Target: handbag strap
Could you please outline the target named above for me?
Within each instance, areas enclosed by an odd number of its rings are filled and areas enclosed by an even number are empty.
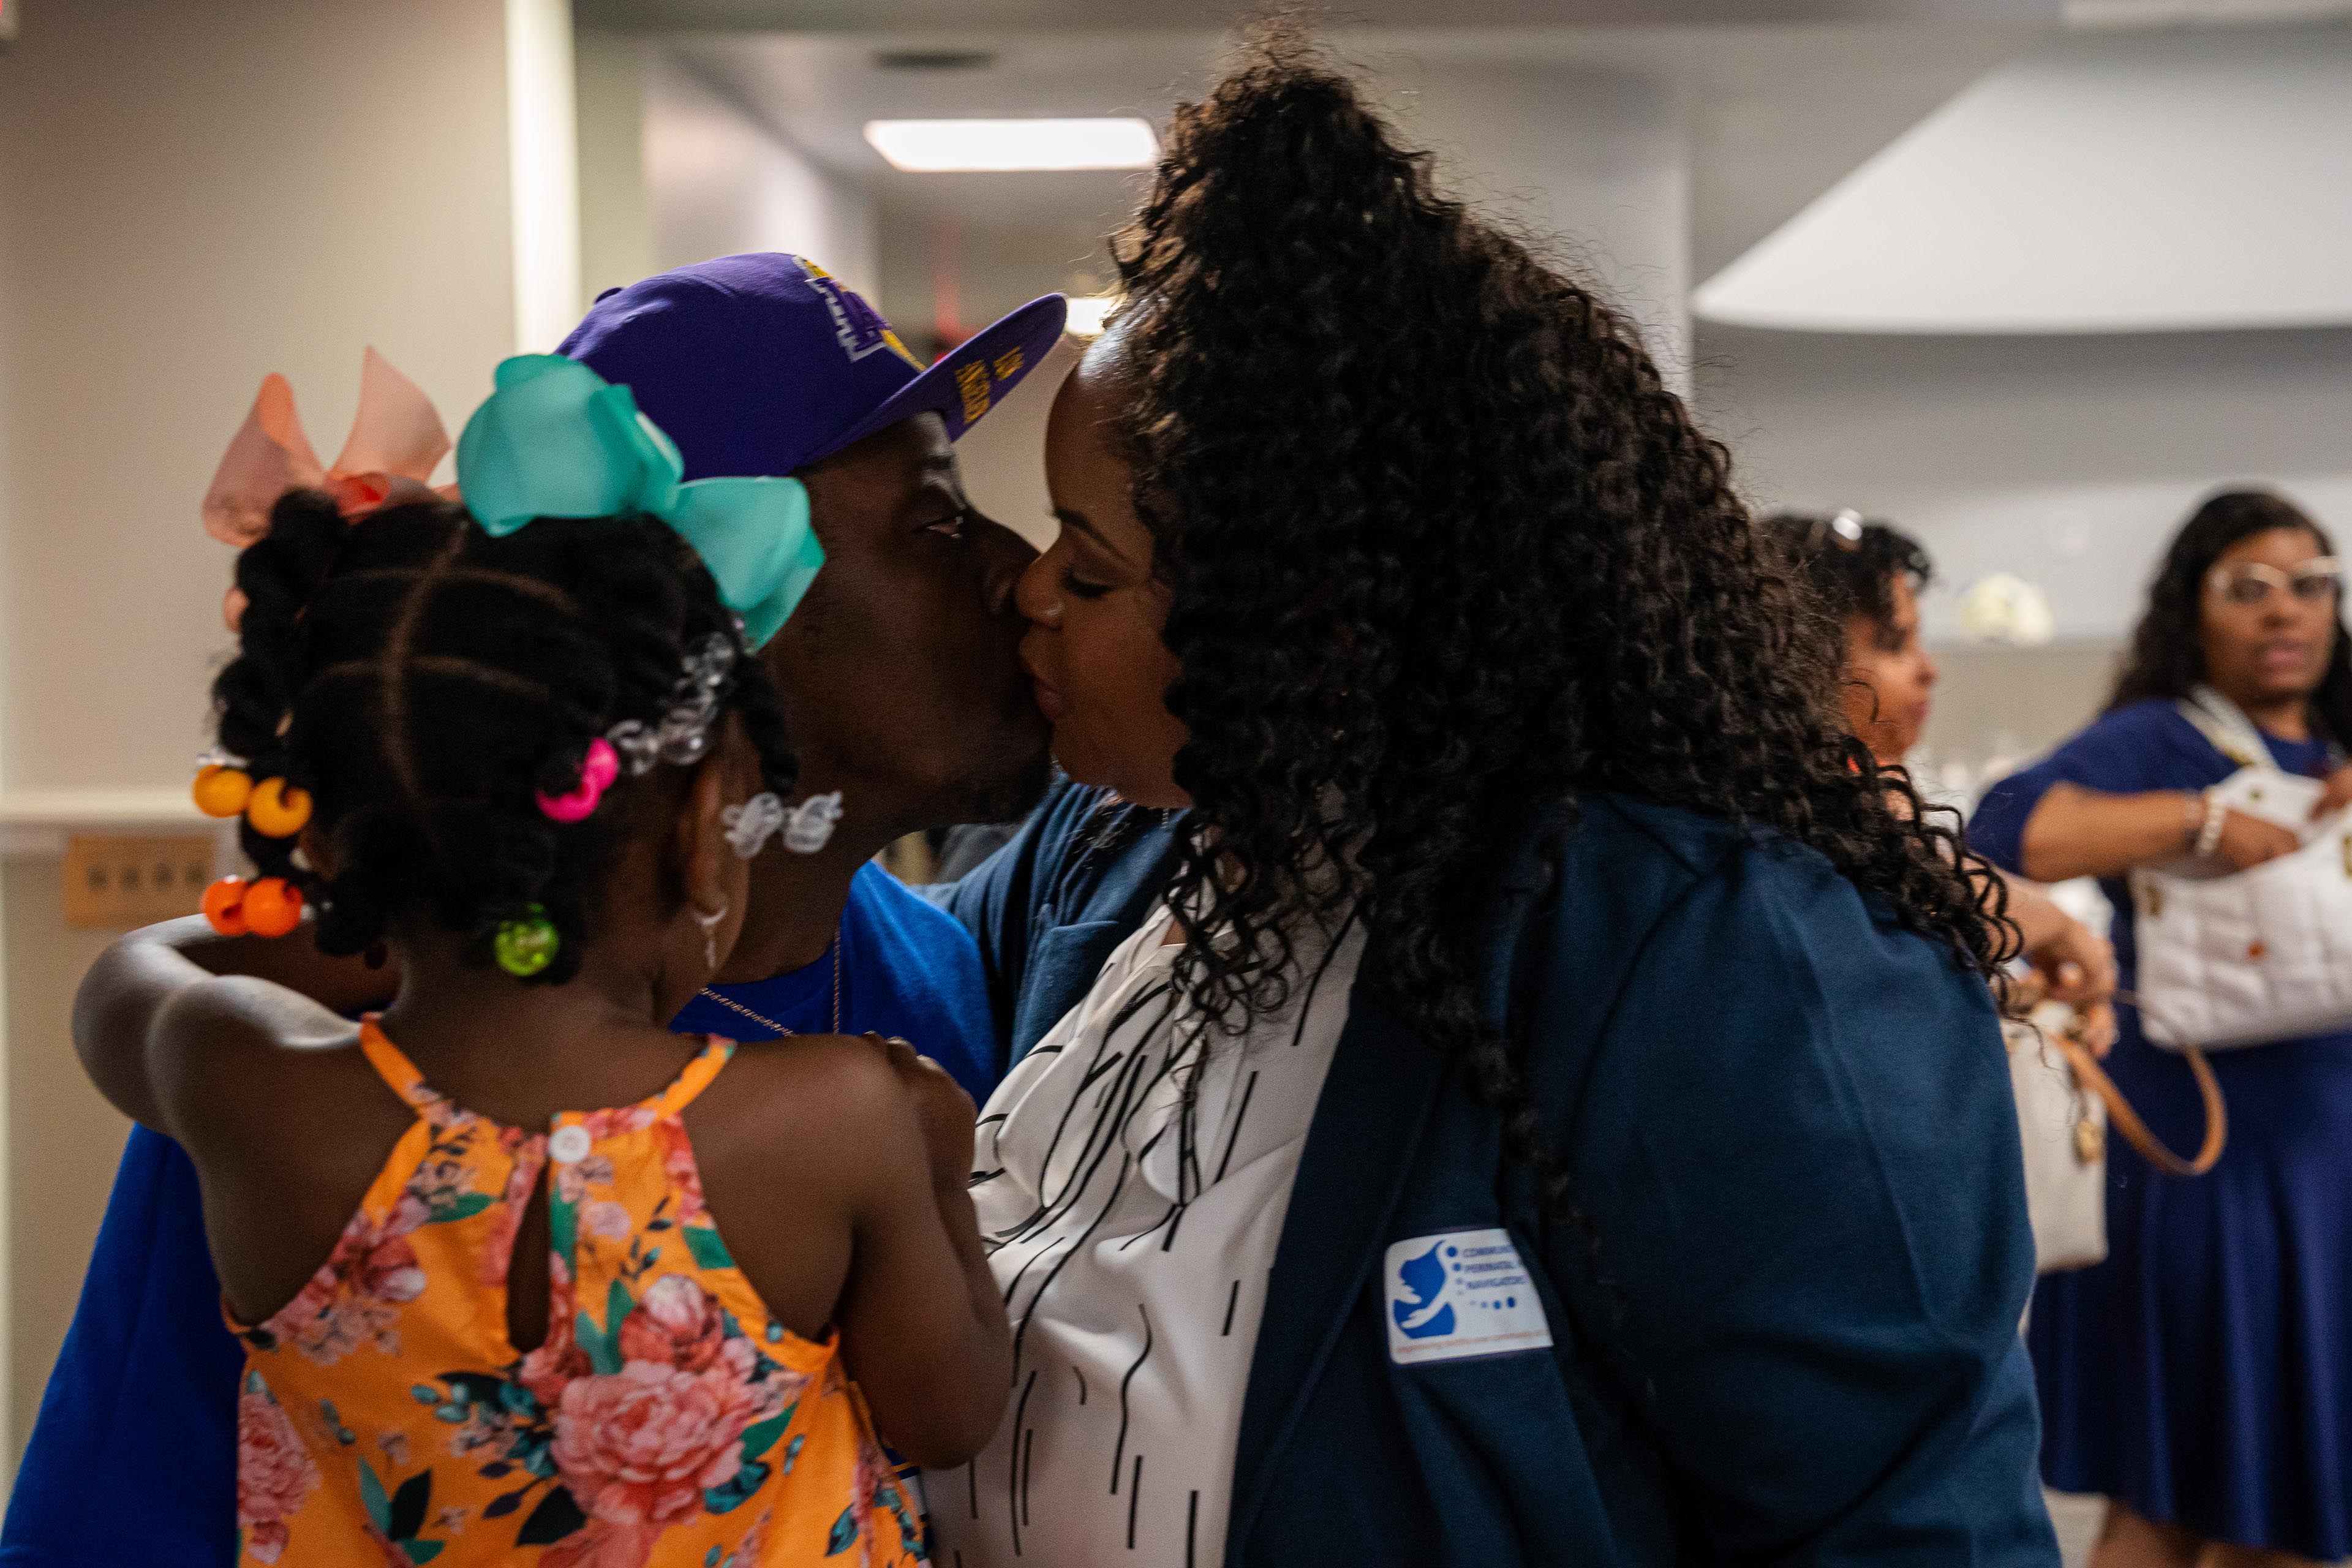
[[[2198,683],[2188,697],[2176,704],[2180,712],[2224,757],[2242,767],[2252,767],[2273,773],[2281,772],[2258,728],[2235,703],[2209,684]]]
[[[2205,1130],[2202,1144],[2195,1157],[2187,1160],[2174,1153],[2151,1131],[2071,1026],[2055,1034],[2054,1040],[2079,1081],[2096,1094],[2105,1105],[2110,1123],[2148,1163],[2174,1176],[2193,1177],[2210,1172],[2225,1149],[2228,1135],[2226,1105],[2216,1079],[2201,1048],[2187,1047],[2179,1053],[2186,1058],[2202,1101]],[[2145,1010],[2145,1004],[2134,996],[2131,1002]]]
[[[2224,757],[2242,767],[2252,767],[2273,773],[2283,773],[2259,729],[2235,703],[2210,684],[2200,683],[2192,688],[2189,697],[2175,703],[2178,710]],[[2326,767],[2331,771],[2345,764],[2347,754],[2342,743],[2325,731]]]

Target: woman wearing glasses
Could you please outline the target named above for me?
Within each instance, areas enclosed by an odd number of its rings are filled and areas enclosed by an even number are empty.
[[[2044,1410],[2044,1477],[2054,1488],[2107,1495],[2113,1507],[2092,1568],[2155,1564],[2283,1563],[2352,1556],[2352,1032],[2229,1051],[2211,1062],[2228,1100],[2231,1142],[2212,1173],[2191,1183],[2158,1176],[2121,1140],[2108,1144],[2108,1262],[2041,1282],[2030,1335]],[[2227,808],[2207,795],[2258,747],[2282,770],[2326,780],[2320,815],[2352,802],[2352,660],[2342,619],[2343,568],[2319,525],[2278,496],[2237,490],[2207,500],[2172,542],[2106,713],[2042,762],[1993,787],[1971,824],[1970,847],[2038,881],[2096,875],[2116,910],[2115,941],[2126,988],[2134,969],[2133,912],[2123,879],[2136,865],[2200,856],[2220,870],[2242,870],[2296,848],[2294,832]],[[2193,1144],[2201,1125],[2199,1100],[2185,1062],[2147,1043],[2128,1011],[2108,1070],[2153,1127],[2178,1147]],[[2242,738],[2226,751],[2208,735]]]

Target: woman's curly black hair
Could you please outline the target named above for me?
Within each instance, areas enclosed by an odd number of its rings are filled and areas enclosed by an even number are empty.
[[[2280,528],[2309,532],[2324,553],[2334,553],[2332,540],[2317,522],[2284,498],[2260,490],[2230,490],[2210,495],[2185,521],[2170,543],[2107,705],[2108,710],[2148,699],[2180,700],[2205,678],[2199,612],[2208,575],[2222,553],[2245,538]],[[2347,634],[2339,595],[2336,636],[2324,679],[2311,699],[2311,707],[2328,736],[2344,744],[2352,744],[2352,634]]]
[[[723,700],[756,749],[767,786],[788,797],[796,773],[779,698],[761,661],[749,655],[700,559],[667,524],[642,516],[542,521],[495,539],[453,503],[408,503],[347,524],[326,495],[298,490],[276,504],[268,534],[239,555],[236,581],[248,601],[240,627],[241,652],[215,680],[218,741],[258,779],[278,774],[313,795],[313,826],[331,847],[334,877],[325,880],[297,858],[295,838],[268,838],[244,824],[243,847],[264,873],[292,880],[318,910],[315,936],[323,952],[355,953],[418,920],[467,937],[471,960],[488,963],[498,926],[541,906],[560,933],[559,954],[533,981],[557,984],[576,973],[612,862],[646,801],[677,802],[678,768],[619,780],[587,819],[561,825],[538,809],[535,792],[564,793],[577,784],[589,742],[625,719],[658,724],[692,648],[717,635],[739,652]]]
[[[1806,584],[1822,612],[1840,624],[1859,614],[1882,629],[1891,629],[1895,611],[1894,591],[1897,579],[1907,580],[1916,592],[1933,580],[1933,563],[1922,546],[1908,535],[1879,520],[1858,521],[1852,537],[1839,531],[1838,521],[1853,514],[1821,515],[1782,511],[1761,519],[1759,525],[1784,564]]]
[[[1529,791],[1568,814],[1580,793],[1616,790],[1771,828],[1814,850],[1970,968],[1990,973],[2011,942],[1988,869],[1962,854],[1953,818],[1922,809],[1902,774],[1880,773],[1835,704],[1839,661],[1731,490],[1725,451],[1700,435],[1622,316],[1521,242],[1433,188],[1426,154],[1402,149],[1346,78],[1277,24],[1202,102],[1180,108],[1153,190],[1113,247],[1127,298],[1112,338],[1129,389],[1121,425],[1170,605],[1162,638],[1181,665],[1167,702],[1191,731],[1174,773],[1195,805],[1172,898],[1193,910],[1177,969],[1190,1002],[1231,1032],[1288,999],[1292,931],[1359,914],[1368,928],[1363,970],[1439,1045],[1458,1054],[1547,1209],[1590,1233],[1532,1110],[1518,1057],[1472,994],[1459,915],[1482,815],[1506,788]]]

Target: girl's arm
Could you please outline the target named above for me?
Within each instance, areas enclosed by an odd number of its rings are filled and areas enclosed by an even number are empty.
[[[175,1064],[168,1058],[216,1046],[269,1040],[299,1045],[348,1039],[352,1026],[330,1006],[307,999],[280,983],[213,969],[200,958],[234,963],[242,957],[298,979],[304,970],[299,949],[318,966],[335,966],[300,939],[263,944],[258,939],[221,939],[198,917],[135,930],[110,944],[87,973],[77,994],[72,1020],[75,1047],[87,1073],[110,1102],[144,1126],[180,1138],[171,1107],[174,1098],[161,1091]],[[217,1067],[233,1076],[241,1058],[223,1058]]]
[[[2201,797],[2193,792],[2166,790],[2127,795],[2103,794],[2071,783],[2052,784],[2027,818],[2021,840],[2021,870],[2036,881],[2055,882],[2079,876],[2121,877],[2137,865],[2178,856],[2192,846],[2203,808]],[[2214,858],[2231,870],[2242,870],[2295,849],[2300,842],[2294,832],[2233,810],[2228,813]]]
[[[918,1463],[936,1468],[961,1465],[989,1440],[1007,1398],[1012,1376],[1010,1335],[965,1193],[972,1138],[972,1103],[942,1071],[874,1037],[806,1036],[742,1047],[717,1089],[689,1108],[687,1119],[707,1205],[752,1287],[776,1319],[807,1339],[837,1331],[846,1368],[862,1389],[884,1438]]]
[[[928,1468],[950,1468],[969,1459],[990,1440],[1009,1396],[1013,1366],[1011,1336],[1002,1297],[990,1270],[968,1190],[973,1139],[973,1103],[949,1075],[902,1041],[871,1039],[877,1057],[897,1080],[872,1098],[865,1163],[872,1179],[855,1226],[852,1261],[839,1314],[845,1352],[885,1437],[905,1456]]]

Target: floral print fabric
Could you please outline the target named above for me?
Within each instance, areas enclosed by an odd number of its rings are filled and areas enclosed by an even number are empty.
[[[796,1337],[771,1316],[734,1264],[708,1213],[680,1111],[724,1067],[734,1047],[716,1039],[666,1093],[630,1108],[560,1115],[546,1133],[500,1126],[437,1096],[372,1021],[361,1043],[375,1068],[418,1112],[327,1261],[295,1300],[261,1325],[231,1324],[248,1347],[238,1423],[239,1562],[305,1568],[310,1564],[537,1563],[541,1568],[730,1568],[828,1563],[888,1568],[928,1561],[915,1503],[883,1456],[861,1396],[842,1368],[835,1334],[820,1344]],[[506,1283],[516,1232],[542,1172],[549,1168],[550,1321],[544,1343],[524,1355],[507,1331]]]

